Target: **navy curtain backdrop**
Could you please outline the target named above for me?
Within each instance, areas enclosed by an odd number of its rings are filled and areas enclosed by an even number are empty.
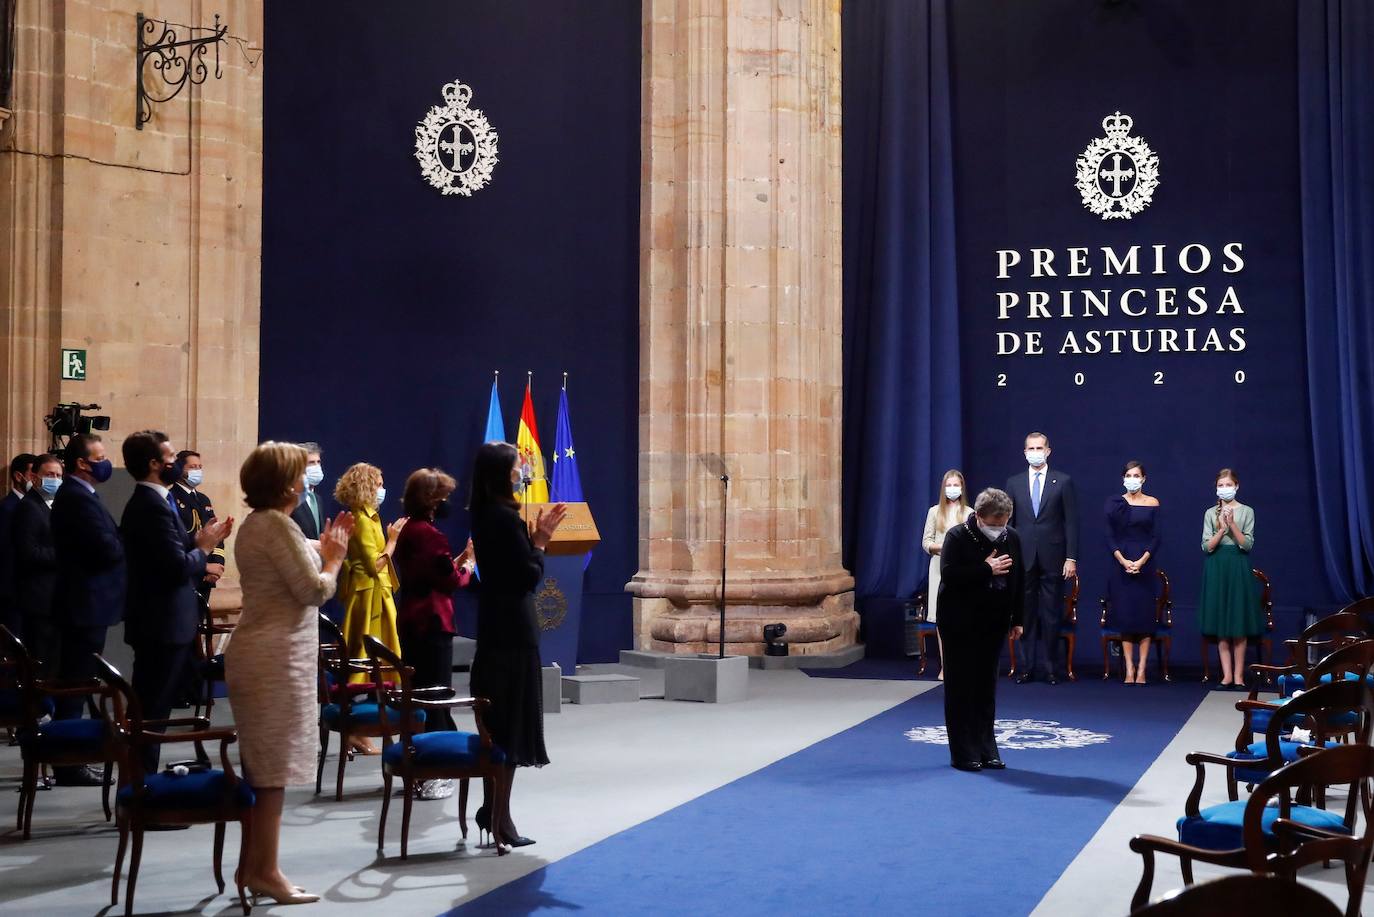
[[[640,15],[638,3],[569,4],[553,0],[379,3],[342,0],[328,4],[269,3],[265,26],[269,58],[265,108],[260,435],[321,442],[329,487],[350,463],[366,460],[383,468],[389,492],[382,514],[397,517],[405,475],[418,466],[437,464],[459,477],[462,504],[474,451],[482,439],[492,372],[501,370],[501,397],[509,438],[514,438],[527,370],[534,370],[534,401],[546,456],[552,448],[561,373],[566,371],[584,489],[604,539],[588,570],[582,620],[582,658],[608,660],[631,642],[630,603],[622,588],[635,571],[637,530],[638,258]],[[423,181],[414,153],[414,128],[454,79],[467,83],[500,138],[492,184],[468,198],[442,195]],[[446,528],[456,547],[466,535],[466,517],[460,511]],[[469,607],[458,616],[469,632],[473,623]]]
[[[1364,0],[1310,0],[1299,7],[1299,60],[1304,274],[1306,294],[1309,396],[1313,445],[1317,470],[1316,491],[1327,576],[1340,601],[1374,593],[1374,415],[1374,222],[1374,28],[1374,5]]]
[[[1021,439],[1030,428],[1049,431],[1055,451],[1050,464],[1078,480],[1085,629],[1089,635],[1110,560],[1103,538],[1102,504],[1119,490],[1122,463],[1139,458],[1148,468],[1147,490],[1163,501],[1164,538],[1159,564],[1172,576],[1178,632],[1192,635],[1202,562],[1199,536],[1218,467],[1234,465],[1259,519],[1254,563],[1273,577],[1281,632],[1297,628],[1304,608],[1323,609],[1369,586],[1370,304],[1370,166],[1355,161],[1368,147],[1371,54],[1349,5],[1303,26],[1301,63],[1297,4],[1160,0],[1146,4],[1057,0],[948,4],[893,0],[845,6],[846,556],[854,571],[871,654],[898,653],[895,605],[925,578],[918,531],[945,463],[961,455],[972,491],[1024,470]],[[1134,218],[1103,220],[1084,206],[1076,183],[1076,160],[1119,110],[1159,158],[1159,186]],[[1335,252],[1322,290],[1304,290],[1304,266]],[[1305,77],[1299,169],[1299,73],[1307,74],[1319,54],[1322,85]],[[1175,658],[1196,660],[1196,640],[1176,641]],[[953,161],[952,196],[932,186]],[[948,425],[923,421],[931,410],[954,412]],[[1324,197],[1302,207],[1299,174],[1306,197],[1319,185]]]

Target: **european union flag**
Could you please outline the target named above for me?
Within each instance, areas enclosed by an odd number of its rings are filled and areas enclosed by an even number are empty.
[[[550,502],[583,502],[584,500],[569,414],[566,387],[561,391],[556,430],[550,498]]]

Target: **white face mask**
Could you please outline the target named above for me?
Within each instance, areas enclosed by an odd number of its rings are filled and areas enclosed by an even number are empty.
[[[307,465],[305,472],[305,482],[308,487],[317,487],[323,481],[323,473],[321,465]]]
[[[1218,487],[1216,492],[1218,499],[1228,502],[1234,500],[1237,492],[1237,487]]]
[[[1035,449],[1027,449],[1024,454],[1026,460],[1031,466],[1040,467],[1046,463],[1047,457],[1044,449],[1037,448]]]
[[[944,493],[946,498],[951,501],[958,500],[962,494],[962,488],[955,486],[949,486],[945,488]]]
[[[1142,489],[1143,485],[1142,479],[1128,476],[1123,478],[1123,486],[1126,491],[1133,494],[1138,492]]]
[[[978,527],[988,539],[995,542],[1002,537],[1006,530],[1006,526],[987,526],[979,523]]]
[[[376,493],[376,502],[379,507],[385,500],[386,496],[386,489],[383,487],[379,487]]]

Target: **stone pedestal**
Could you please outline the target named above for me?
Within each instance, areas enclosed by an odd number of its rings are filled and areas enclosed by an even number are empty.
[[[542,711],[546,714],[556,714],[561,712],[563,689],[561,668],[556,664],[542,666]]]
[[[728,510],[727,653],[762,654],[764,624],[786,622],[793,654],[829,653],[856,643],[858,623],[852,600],[853,581],[840,562],[841,357],[840,0],[715,0],[645,0],[642,133],[640,491],[639,570],[631,582],[636,649],[686,654],[711,651],[717,638],[722,512]],[[722,502],[721,471],[731,476],[727,502]]]
[[[748,692],[749,660],[747,656],[727,656],[722,658],[709,654],[672,656],[664,661],[665,684],[665,700],[692,701],[711,703],[730,703],[746,700]]]

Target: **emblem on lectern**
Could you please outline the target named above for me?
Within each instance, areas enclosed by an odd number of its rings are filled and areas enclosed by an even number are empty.
[[[442,193],[469,196],[489,183],[496,163],[498,135],[480,109],[469,108],[473,90],[465,84],[456,81],[443,85],[442,92],[446,105],[432,107],[415,129],[415,155],[425,179]]]
[[[567,598],[555,578],[549,577],[544,580],[543,588],[535,595],[536,614],[541,631],[554,630],[562,624],[566,616],[568,608]]]
[[[1103,219],[1130,219],[1151,204],[1153,193],[1159,182],[1158,157],[1140,137],[1131,136],[1132,118],[1117,111],[1102,120],[1106,136],[1092,140],[1076,161],[1077,179],[1076,183],[1085,207]]]

